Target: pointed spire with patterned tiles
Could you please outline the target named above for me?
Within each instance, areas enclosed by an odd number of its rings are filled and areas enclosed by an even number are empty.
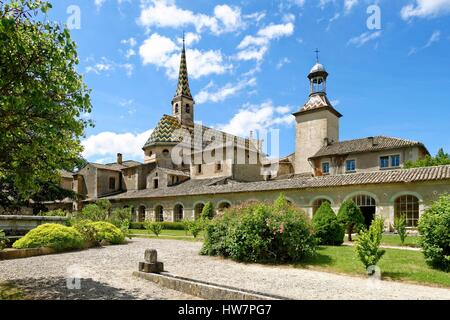
[[[190,98],[192,98],[189,85],[188,76],[187,66],[186,55],[185,43],[184,32],[183,34],[183,45],[180,64],[178,82],[177,88],[176,92],[175,97],[182,96]]]

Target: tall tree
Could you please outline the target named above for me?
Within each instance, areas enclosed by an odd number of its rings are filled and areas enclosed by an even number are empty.
[[[82,115],[91,112],[91,104],[88,90],[76,68],[78,61],[76,45],[72,40],[68,29],[47,21],[41,16],[51,8],[51,4],[44,0],[0,0],[0,185],[0,206],[7,206],[29,197],[40,189],[37,181],[56,181],[58,168],[74,168],[82,150],[80,139],[84,134],[85,128],[93,123],[83,119]]]
[[[435,157],[428,155],[424,158],[418,160],[414,162],[410,161],[406,161],[404,166],[406,167],[404,168],[409,168],[426,167],[444,165],[450,165],[450,156],[447,152],[446,154],[442,148],[441,147]]]

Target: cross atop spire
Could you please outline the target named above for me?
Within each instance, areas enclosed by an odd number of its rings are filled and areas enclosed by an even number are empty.
[[[316,54],[316,60],[318,64],[319,62],[319,54],[320,52],[317,47],[315,51],[314,51]]]
[[[178,83],[176,92],[175,97],[182,96],[190,98],[192,98],[189,85],[188,76],[186,57],[185,40],[184,31],[183,33],[183,45],[182,49],[180,65],[179,72]]]

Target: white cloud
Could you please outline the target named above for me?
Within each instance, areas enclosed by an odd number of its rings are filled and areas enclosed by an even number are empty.
[[[94,73],[98,75],[106,73],[107,74],[108,74],[117,70],[117,69],[122,70],[124,70],[126,74],[130,77],[133,73],[134,69],[134,67],[132,64],[128,63],[120,64],[122,63],[117,63],[105,57],[101,57],[100,62],[95,63],[92,65],[86,67],[85,70],[86,73]]]
[[[268,50],[269,46],[271,40],[277,39],[283,37],[291,36],[294,31],[294,25],[291,21],[283,24],[271,24],[263,28],[258,31],[256,36],[246,35],[236,48],[240,50],[236,55],[236,59],[245,61],[252,60],[261,61]]]
[[[90,159],[102,157],[115,157],[117,153],[122,153],[125,159],[143,159],[143,153],[142,148],[153,130],[148,130],[141,133],[126,133],[104,132],[94,135],[93,135],[82,141],[82,144],[84,148],[83,155],[86,158]]]
[[[106,0],[94,0],[94,3],[97,9],[98,10],[102,7]]]
[[[346,12],[350,12],[353,8],[355,6],[358,4],[359,0],[345,0],[344,3],[344,7]]]
[[[122,45],[123,44],[128,45],[131,47],[135,47],[137,44],[137,42],[135,38],[131,37],[132,38],[121,40]]]
[[[284,65],[291,63],[291,61],[286,57],[285,57],[279,61],[276,66],[277,69],[281,69]]]
[[[295,123],[295,118],[290,114],[291,108],[288,106],[274,106],[270,100],[259,105],[254,105],[246,104],[239,110],[227,124],[221,124],[217,126],[220,130],[240,136],[247,136],[250,131],[259,132],[263,132],[266,130],[279,126],[288,126]]]
[[[366,32],[360,35],[350,39],[348,42],[348,44],[352,44],[358,47],[360,47],[367,43],[380,37],[382,33],[380,32],[382,31],[378,31],[374,32]]]
[[[245,27],[245,24],[239,7],[226,5],[217,5],[214,9],[214,15],[209,16],[205,14],[195,13],[193,11],[182,9],[176,6],[175,1],[161,0],[152,0],[148,1],[142,1],[142,8],[140,16],[138,20],[139,24],[147,28],[156,27],[163,28],[167,27],[172,28],[178,28],[190,26],[195,27],[197,32],[199,33],[207,29],[214,34],[218,35],[223,33],[235,31]]]
[[[410,49],[409,53],[407,54],[410,56],[419,52],[419,51],[430,47],[435,43],[439,42],[441,38],[441,31],[437,30],[439,31],[434,31],[430,37],[425,45],[419,48],[414,47]]]
[[[213,92],[207,90],[214,86],[212,83],[209,84],[204,88],[195,96],[195,100],[197,104],[202,104],[208,102],[215,102],[213,103],[221,102],[232,96],[237,94],[246,88],[250,87],[254,87],[256,84],[256,78],[252,77],[254,78],[246,79],[241,81],[236,84],[229,83]]]
[[[409,4],[405,6],[401,10],[401,15],[402,19],[407,20],[411,19],[415,17],[424,18],[430,18],[446,14],[450,14],[450,0],[415,0],[415,3]]]
[[[170,39],[155,33],[143,42],[139,50],[144,65],[148,64],[152,64],[158,67],[162,67],[166,69],[166,73],[169,78],[177,78],[179,69],[180,57],[180,48]],[[204,76],[212,74],[223,74],[233,66],[225,62],[220,50],[214,50],[202,51],[195,49],[187,49],[186,53],[188,62],[189,76],[195,79]]]

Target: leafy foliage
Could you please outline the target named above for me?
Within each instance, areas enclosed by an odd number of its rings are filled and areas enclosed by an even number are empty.
[[[13,245],[14,248],[19,249],[30,248],[47,247],[52,248],[58,251],[63,251],[83,248],[84,244],[83,236],[74,228],[65,226],[58,224],[43,224],[30,231],[23,237],[16,241]]]
[[[99,244],[96,237],[96,229],[92,226],[91,221],[87,220],[76,220],[70,225],[74,228],[81,234],[87,246],[91,246],[89,245],[95,246]]]
[[[299,261],[305,257],[314,255],[317,242],[310,223],[303,212],[291,205],[290,206],[282,196],[274,204],[258,203],[251,203],[231,208],[221,217],[217,217],[206,226],[205,239],[201,253],[209,255],[220,255],[240,261],[253,262],[270,262]]]
[[[407,231],[406,227],[407,225],[406,216],[405,214],[401,214],[400,216],[394,218],[394,228],[395,230],[398,234],[400,238],[401,244],[403,245],[407,236]]]
[[[324,202],[317,211],[314,216],[312,222],[316,235],[319,239],[321,245],[341,245],[344,240],[345,231],[343,226],[338,220],[336,215],[331,207],[330,202]]]
[[[89,92],[76,68],[78,61],[76,45],[71,38],[69,30],[45,19],[40,13],[45,13],[52,7],[47,1],[35,0],[21,0],[19,1],[0,1],[0,119],[0,205],[9,208],[16,208],[21,205],[34,194],[38,192],[40,183],[49,181],[56,182],[58,176],[57,169],[74,167],[82,149],[80,141],[85,129],[91,123],[80,116],[91,111]]]
[[[371,222],[372,223],[368,230],[364,230],[360,232],[357,240],[356,241],[355,249],[358,257],[365,267],[368,272],[374,272],[374,270],[369,270],[369,266],[376,266],[378,262],[382,257],[385,253],[385,250],[380,250],[380,246],[384,227],[384,220],[377,218]]]
[[[214,207],[212,203],[211,202],[207,202],[203,208],[202,211],[201,215],[201,219],[213,219],[214,217]]]
[[[3,250],[6,246],[6,245],[9,241],[4,231],[0,229],[0,250]]]
[[[164,230],[185,230],[186,227],[184,222],[175,222],[163,221],[165,222],[160,222],[163,227]],[[130,225],[130,229],[146,229],[145,226],[145,222],[131,222]]]
[[[424,158],[418,160],[414,162],[410,161],[405,161],[404,166],[406,168],[428,167],[433,166],[446,165],[450,165],[450,156],[447,152],[446,154],[442,148],[438,150],[438,152],[435,157],[428,155]]]
[[[105,241],[111,244],[120,244],[124,242],[125,236],[121,230],[112,224],[107,222],[99,221],[89,223],[89,225],[93,227],[95,231],[95,238],[98,243]]]
[[[56,217],[66,217],[68,214],[69,213],[61,209],[57,209],[55,210],[50,211],[46,212],[43,212],[39,213],[39,216]]]
[[[158,238],[161,233],[163,229],[163,226],[161,222],[157,222],[147,221],[145,222],[144,223],[145,229],[150,231],[155,235],[156,235]]]
[[[186,230],[191,233],[194,238],[198,238],[197,237],[204,228],[205,224],[206,223],[208,223],[202,219],[199,219],[195,220],[186,220]]]
[[[418,227],[422,237],[421,244],[425,258],[428,264],[435,268],[448,272],[450,271],[450,195],[447,194],[442,196],[427,209],[420,219]]]
[[[364,228],[364,217],[359,207],[351,200],[346,200],[348,201],[343,202],[339,210],[337,217],[339,222],[343,224],[348,233],[348,241],[352,241],[351,234],[355,231],[357,232],[363,228]]]
[[[111,214],[108,219],[108,221],[115,225],[116,227],[121,228],[126,224],[129,226],[132,216],[131,209],[129,208],[117,208],[113,210],[112,210]]]

